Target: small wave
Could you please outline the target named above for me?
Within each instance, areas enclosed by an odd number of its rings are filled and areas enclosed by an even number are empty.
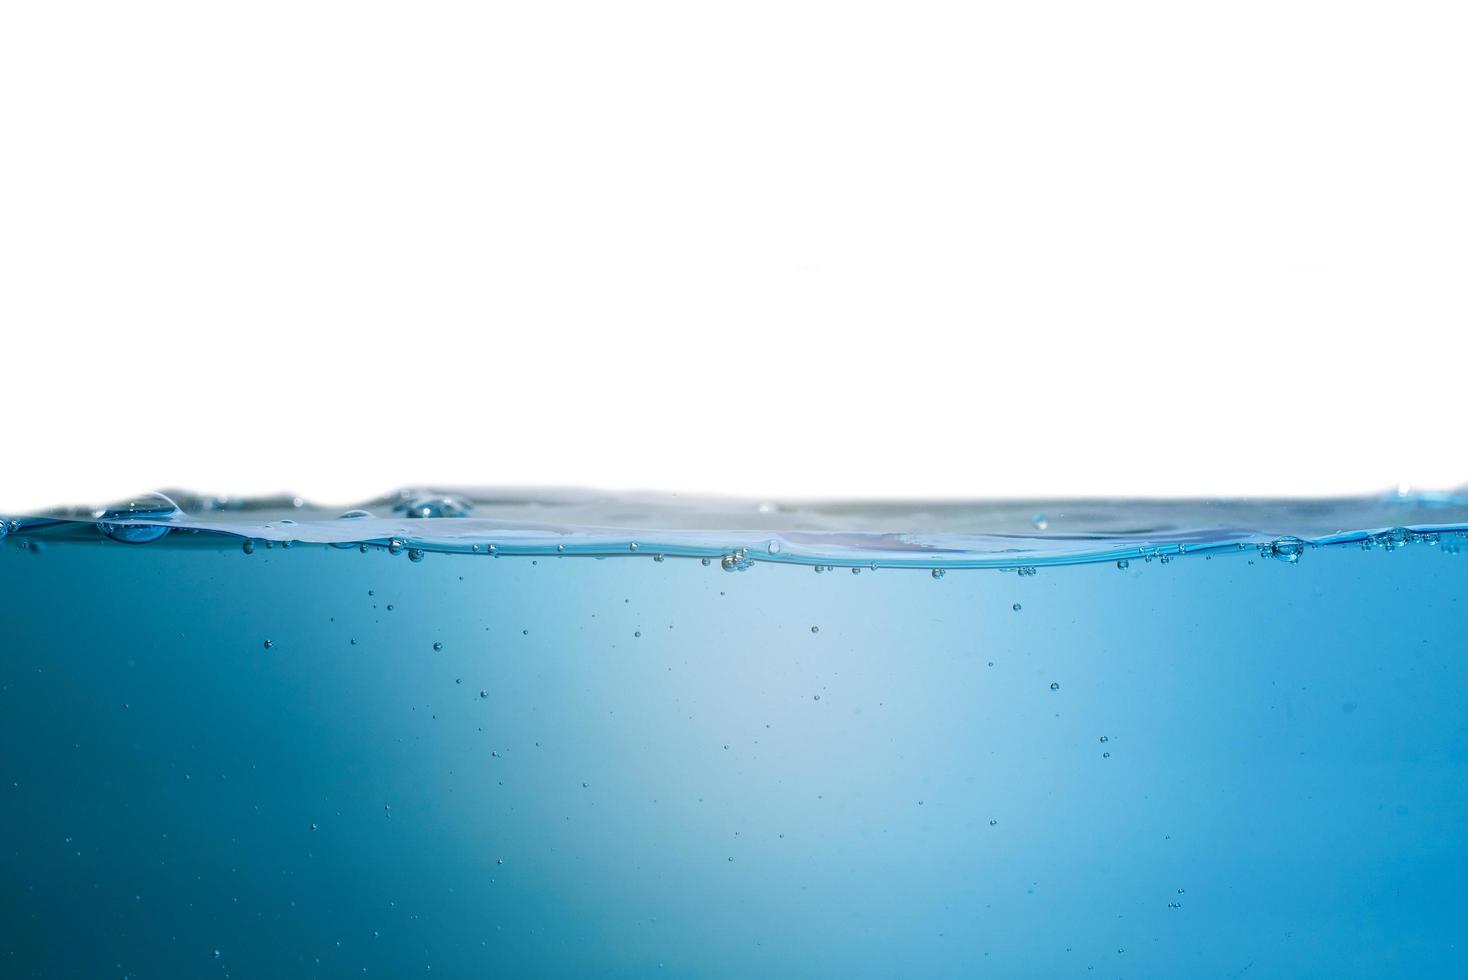
[[[1246,551],[1293,563],[1311,548],[1354,545],[1389,550],[1414,544],[1459,548],[1468,542],[1468,494],[1395,494],[1337,499],[1171,500],[1077,499],[975,501],[757,501],[664,494],[614,494],[562,489],[507,491],[420,488],[404,490],[353,506],[325,507],[287,496],[239,499],[173,491],[153,493],[102,508],[64,507],[0,521],[0,530],[60,537],[105,537],[128,545],[173,541],[192,534],[231,535],[252,543],[307,543],[424,554],[446,552],[504,556],[681,557],[715,560],[730,570],[766,563],[815,565],[818,569],[880,567],[1031,569],[1040,566]]]

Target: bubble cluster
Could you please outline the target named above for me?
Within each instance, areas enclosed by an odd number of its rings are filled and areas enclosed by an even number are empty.
[[[747,557],[747,549],[741,548],[723,556],[720,561],[721,568],[727,572],[746,571],[753,565],[753,561]]]
[[[1441,540],[1441,533],[1433,531],[1415,531],[1402,527],[1396,527],[1368,536],[1361,541],[1362,550],[1372,550],[1378,547],[1387,552],[1392,552],[1410,544],[1438,545]]]

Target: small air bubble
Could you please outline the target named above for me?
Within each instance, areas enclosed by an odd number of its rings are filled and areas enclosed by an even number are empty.
[[[435,641],[432,645],[433,650],[437,652],[443,650],[443,643],[440,641]]]
[[[931,576],[934,580],[943,578],[946,573],[945,569],[935,568],[931,570]]]
[[[1055,691],[1059,690],[1060,686],[1057,681],[1050,684],[1050,690]]]

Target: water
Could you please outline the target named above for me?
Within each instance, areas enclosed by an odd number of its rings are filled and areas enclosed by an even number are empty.
[[[123,977],[1456,977],[1468,975],[1468,504],[1452,496],[1304,502],[1024,502],[989,504],[791,505],[554,493],[516,496],[425,491],[324,511],[290,500],[236,502],[171,493],[100,510],[63,509],[6,523],[0,557],[0,977]]]

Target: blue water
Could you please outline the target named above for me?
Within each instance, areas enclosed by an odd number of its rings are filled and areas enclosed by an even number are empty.
[[[0,543],[0,977],[64,977],[1464,977],[1468,966],[1468,504],[1453,496],[1298,502],[1077,502],[786,504],[547,493],[412,493],[370,501],[349,518],[299,502],[144,496],[106,511],[65,508],[7,522]]]

